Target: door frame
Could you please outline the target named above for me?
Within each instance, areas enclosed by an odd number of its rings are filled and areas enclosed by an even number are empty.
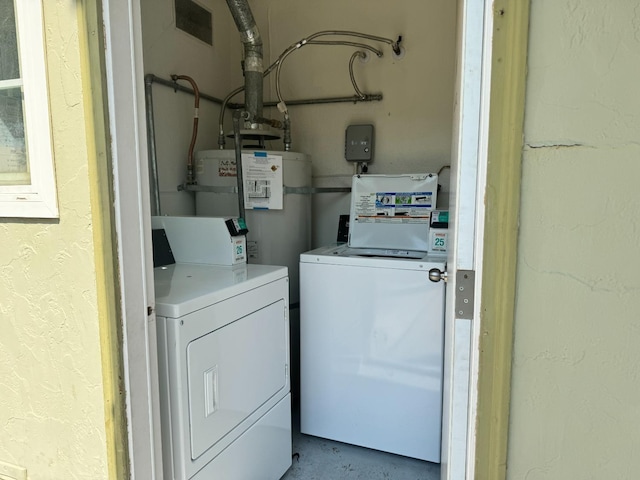
[[[483,11],[479,71],[471,71],[480,85],[475,126],[477,133],[475,154],[477,174],[472,194],[476,205],[472,234],[475,250],[471,264],[476,273],[475,320],[457,319],[467,323],[467,334],[458,336],[468,347],[466,354],[451,363],[450,368],[467,375],[466,389],[450,389],[451,396],[445,405],[447,421],[444,427],[443,479],[504,478],[508,419],[511,337],[512,328],[520,169],[527,27],[529,0],[458,0],[462,15],[467,7],[481,5]],[[128,436],[131,479],[162,479],[158,397],[153,278],[151,259],[149,188],[145,128],[140,9],[139,0],[102,0],[106,53],[106,77],[112,153],[116,218],[114,247],[118,256],[123,328],[123,351],[127,397]],[[456,416],[452,400],[461,400],[468,415]],[[461,83],[459,92],[478,85]],[[463,469],[450,469],[452,459]],[[460,159],[455,157],[451,163],[454,171]],[[458,233],[454,224],[452,235],[454,242]],[[455,432],[463,432],[462,438],[454,438]]]
[[[456,115],[452,169],[452,218],[463,221],[453,227],[450,256],[446,322],[449,327],[449,358],[445,359],[445,410],[443,426],[443,480],[500,479],[506,478],[514,309],[516,289],[515,283],[526,77],[526,66],[530,0],[459,0],[459,21],[458,80],[456,92]],[[475,272],[474,314],[472,319],[455,318],[456,269],[469,269]],[[459,248],[458,240],[474,246],[471,252]],[[475,191],[475,205],[468,205],[472,191]],[[458,189],[469,193],[460,195]]]
[[[486,213],[482,222],[483,249],[481,270],[476,275],[481,277],[482,291],[477,295],[479,323],[474,334],[473,363],[471,397],[476,413],[472,427],[469,431],[469,443],[473,445],[473,457],[468,457],[468,478],[506,479],[513,335],[516,289],[516,272],[522,163],[530,0],[495,0],[489,13],[493,18],[490,36],[485,35],[485,40],[490,39],[491,59],[490,63],[491,79],[487,86],[487,131],[483,134],[486,144],[486,157],[484,161],[485,188],[482,196],[478,197]]]
[[[126,413],[130,480],[159,480],[163,479],[160,422],[159,385],[156,340],[156,325],[152,254],[149,183],[143,72],[142,37],[139,0],[101,0],[105,51],[105,74],[110,148],[112,160],[115,219],[115,232],[114,247],[118,259],[120,307],[122,322],[122,354],[124,366],[124,387],[126,391]]]
[[[477,342],[482,320],[479,315],[482,290],[483,231],[485,211],[484,205],[487,137],[488,126],[489,88],[491,77],[491,38],[486,35],[492,30],[491,2],[484,0],[460,0],[458,4],[457,43],[457,61],[450,195],[450,233],[447,268],[447,290],[445,316],[445,339],[442,454],[441,480],[457,480],[474,478],[475,452],[475,430],[477,414],[476,395],[478,368]],[[463,288],[467,291],[472,288],[475,294],[471,302],[473,309],[456,310],[457,297],[462,295]],[[473,285],[462,286],[458,272],[475,275]]]

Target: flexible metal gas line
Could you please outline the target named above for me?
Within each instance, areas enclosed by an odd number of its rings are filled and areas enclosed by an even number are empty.
[[[382,52],[368,45],[360,43],[344,41],[318,41],[312,40],[294,48],[290,47],[281,55],[276,63],[276,93],[279,103],[283,105],[284,110],[280,111],[285,114],[286,108],[281,92],[280,85],[280,76],[281,68],[285,58],[299,48],[305,45],[326,45],[349,46],[366,49],[376,54],[376,56],[381,57],[382,56]],[[354,88],[358,96],[362,97],[364,95],[357,88],[354,82]]]
[[[191,184],[195,183],[194,162],[193,155],[195,144],[197,137],[199,114],[199,102],[200,98],[199,91],[197,84],[191,77],[184,75],[172,75],[171,77],[173,81],[181,80],[185,80],[189,82],[194,90],[195,101],[194,102],[194,118],[193,123],[192,136],[188,152],[187,167],[187,184]]]
[[[384,43],[391,45],[394,52],[400,52],[399,42],[401,41],[401,36],[397,42],[390,39],[353,31],[331,30],[317,32],[289,46],[280,56],[276,62],[276,92],[279,102],[278,109],[284,114],[287,110],[286,104],[283,100],[280,89],[279,82],[280,71],[283,61],[291,52],[296,50],[307,44],[323,44],[324,41],[314,41],[314,39],[324,36],[343,36],[361,38]],[[369,45],[361,44],[357,47],[371,49]],[[382,56],[382,52],[373,49],[379,57]],[[341,44],[339,43],[327,43],[330,44]]]
[[[224,115],[227,105],[231,98],[244,90],[246,86],[242,86],[237,88],[228,94],[223,100],[220,111],[219,118],[219,134],[218,141],[219,149],[224,149],[225,144],[224,123]]]
[[[353,70],[353,64],[356,58],[366,58],[366,54],[361,51],[357,51],[352,54],[350,59],[349,66],[349,71],[352,84],[356,92],[361,98],[365,98],[365,95],[357,86]]]

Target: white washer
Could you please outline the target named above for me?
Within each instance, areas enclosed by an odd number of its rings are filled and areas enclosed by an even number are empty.
[[[290,408],[288,286],[286,267],[255,265],[220,266],[189,264],[175,264],[155,269],[156,306],[157,310],[164,478],[174,480],[200,480],[217,478],[231,480],[279,479],[291,464],[291,412]]]
[[[301,432],[308,434],[429,461],[440,463],[444,329],[444,283],[432,283],[427,275],[431,268],[445,269],[445,257],[420,254],[421,258],[391,258],[357,255],[355,250],[345,246],[319,248],[300,256],[301,292]]]

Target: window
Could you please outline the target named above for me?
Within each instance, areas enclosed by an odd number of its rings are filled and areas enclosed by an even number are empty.
[[[0,217],[18,217],[57,218],[58,214],[52,152],[47,89],[41,0],[0,0]]]

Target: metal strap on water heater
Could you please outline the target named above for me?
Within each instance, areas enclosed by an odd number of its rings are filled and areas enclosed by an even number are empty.
[[[283,194],[298,194],[305,195],[323,193],[351,193],[351,187],[324,187],[320,188],[312,187],[293,187],[283,186]],[[188,190],[186,191],[201,192],[228,194],[237,194],[238,190],[237,186],[218,186],[181,184],[177,187],[179,191]]]

